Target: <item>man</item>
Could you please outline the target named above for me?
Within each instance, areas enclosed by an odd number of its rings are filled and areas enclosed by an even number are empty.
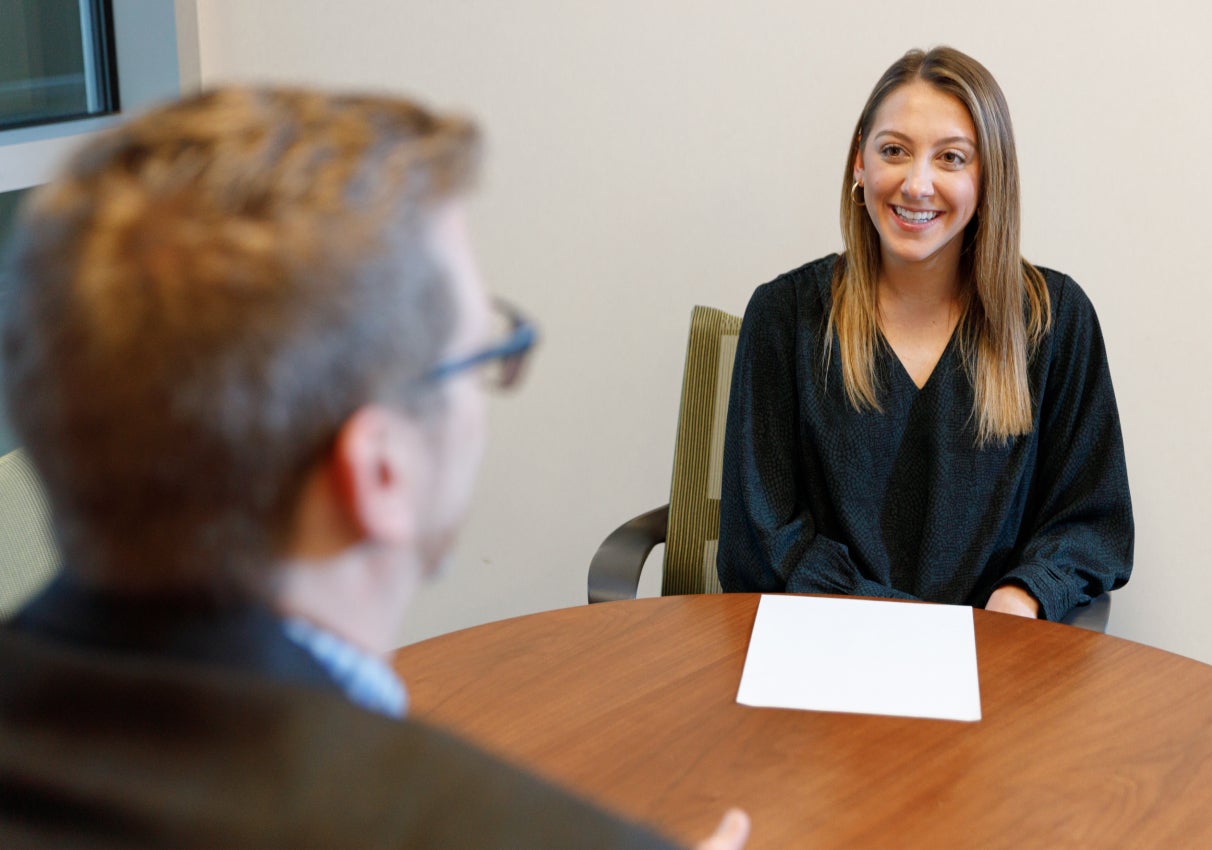
[[[484,380],[511,385],[534,335],[514,310],[486,299],[470,253],[459,200],[474,173],[478,144],[474,127],[396,99],[230,88],[171,105],[135,120],[79,153],[62,178],[36,195],[13,236],[3,336],[9,410],[47,489],[65,564],[63,576],[0,631],[0,846],[665,847],[664,841],[419,724],[404,720],[406,691],[383,660],[418,582],[440,567],[469,499],[485,435]],[[704,848],[740,847],[747,831],[745,816],[731,812]],[[494,313],[503,315],[506,334],[495,337]]]

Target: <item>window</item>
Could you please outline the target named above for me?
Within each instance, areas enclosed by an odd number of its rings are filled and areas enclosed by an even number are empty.
[[[21,198],[29,190],[19,190],[0,193],[0,251],[2,251],[4,239],[9,230]],[[0,455],[6,453],[16,446],[16,441],[11,431],[4,409],[4,405],[0,402]],[[3,289],[0,287],[0,309],[3,309]],[[0,389],[2,389],[2,381],[0,381]]]
[[[0,0],[0,130],[106,114],[117,110],[116,65],[111,47],[113,26],[110,3],[105,0]]]
[[[65,156],[94,133],[116,122],[119,102],[123,110],[136,110],[179,94],[182,88],[197,85],[196,0],[0,0],[0,252],[3,246],[22,191],[51,179]],[[0,393],[0,454],[9,451],[15,443],[6,425]],[[0,310],[4,309],[4,281],[0,279]]]

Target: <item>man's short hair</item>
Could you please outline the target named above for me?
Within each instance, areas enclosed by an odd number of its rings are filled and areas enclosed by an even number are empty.
[[[58,180],[38,191],[17,222],[8,259],[3,349],[7,402],[16,429],[45,481],[67,567],[93,580],[134,589],[201,587],[222,591],[258,589],[285,542],[302,483],[351,413],[368,402],[389,401],[423,417],[439,392],[422,380],[448,345],[455,319],[453,293],[427,242],[431,210],[469,185],[478,160],[478,132],[463,119],[440,117],[402,99],[265,88],[227,88],[160,108],[122,126],[80,152]]]

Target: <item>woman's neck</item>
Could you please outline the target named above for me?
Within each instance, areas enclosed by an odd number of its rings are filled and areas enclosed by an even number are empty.
[[[881,296],[886,292],[903,302],[942,303],[956,300],[961,289],[958,262],[944,262],[898,263],[885,260],[881,265],[878,280]]]
[[[961,291],[957,270],[954,265],[948,270],[929,269],[916,265],[910,268],[882,268],[878,281],[878,322],[883,335],[918,388],[924,386],[946,348],[962,314]]]

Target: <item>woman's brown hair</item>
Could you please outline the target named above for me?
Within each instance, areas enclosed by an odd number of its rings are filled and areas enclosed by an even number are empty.
[[[846,253],[834,272],[831,309],[826,332],[827,353],[835,333],[838,339],[845,392],[856,409],[881,409],[874,357],[880,342],[878,316],[879,236],[869,216],[852,195],[853,167],[863,139],[867,138],[879,107],[891,92],[917,79],[957,98],[967,109],[975,126],[981,169],[979,201],[976,212],[964,233],[959,273],[963,286],[963,310],[958,331],[961,355],[974,389],[974,417],[978,445],[999,443],[1032,430],[1033,414],[1026,367],[1031,353],[1050,325],[1051,310],[1043,274],[1023,259],[1020,252],[1020,202],[1017,158],[1009,111],[1002,90],[986,68],[970,57],[950,47],[937,47],[927,52],[912,49],[887,70],[874,87],[858,120],[847,157],[842,190],[841,221]]]

